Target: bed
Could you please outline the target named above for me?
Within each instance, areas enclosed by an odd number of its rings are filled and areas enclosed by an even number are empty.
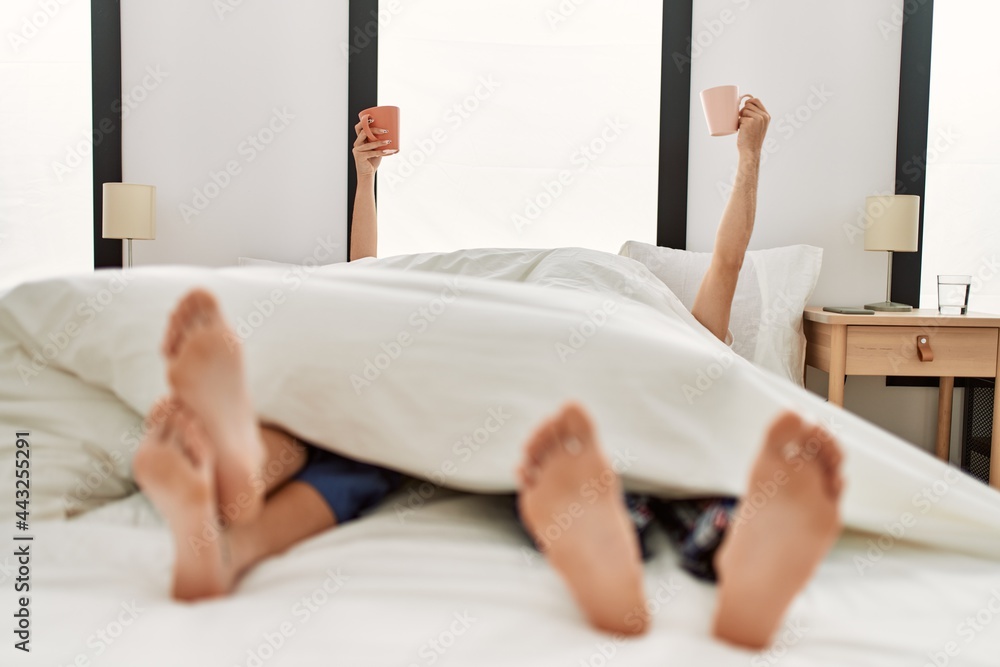
[[[0,299],[0,427],[4,430],[2,484],[13,489],[14,432],[29,431],[32,450],[31,654],[0,648],[3,665],[592,665],[622,664],[801,665],[995,665],[1000,649],[1000,495],[862,420],[814,397],[777,369],[762,369],[699,329],[674,291],[636,259],[574,249],[551,251],[483,251],[399,258],[350,267],[262,267],[216,270],[170,267],[59,278],[21,286]],[[521,442],[533,423],[572,396],[592,409],[609,454],[634,462],[623,475],[629,487],[665,495],[740,492],[765,423],[789,406],[832,428],[846,450],[843,514],[848,529],[791,611],[774,647],[756,654],[724,646],[708,636],[714,590],[684,574],[662,535],[645,572],[653,629],[643,638],[628,641],[588,630],[554,573],[528,545],[511,512],[510,493]],[[157,347],[166,315],[178,296],[196,284],[215,291],[246,347],[250,383],[260,415],[330,449],[404,470],[418,478],[366,518],[300,544],[252,571],[230,598],[194,604],[174,603],[167,595],[172,546],[156,513],[130,483],[129,462],[141,436],[140,416],[165,389]],[[503,426],[466,451],[456,447],[464,435],[475,434],[492,408],[508,415]],[[0,565],[5,591],[0,608],[7,619],[15,613],[15,559],[9,555]]]

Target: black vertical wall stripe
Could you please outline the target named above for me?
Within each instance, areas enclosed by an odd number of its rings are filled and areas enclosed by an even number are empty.
[[[120,182],[122,178],[122,122],[120,102],[121,96],[121,21],[120,0],[91,0],[92,41],[92,119],[94,216],[93,223],[95,268],[122,267],[122,240],[102,238],[102,187],[104,182]]]

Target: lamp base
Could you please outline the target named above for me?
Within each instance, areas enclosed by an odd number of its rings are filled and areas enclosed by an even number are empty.
[[[910,312],[913,310],[912,306],[900,303],[887,301],[873,304],[866,304],[864,308],[871,310],[883,312]]]

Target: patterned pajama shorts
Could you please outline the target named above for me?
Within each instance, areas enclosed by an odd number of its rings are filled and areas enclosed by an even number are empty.
[[[625,497],[625,502],[636,530],[644,560],[652,556],[647,543],[649,528],[655,520],[662,526],[670,540],[679,551],[682,567],[698,579],[714,582],[718,579],[714,564],[714,557],[735,515],[738,499],[730,497],[719,497],[665,500],[637,494],[627,493]]]

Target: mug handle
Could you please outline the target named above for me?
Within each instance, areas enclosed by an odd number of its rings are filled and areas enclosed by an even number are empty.
[[[743,94],[745,95],[741,96],[738,102],[738,109],[742,110],[743,105],[745,99],[752,99],[754,96],[751,94]]]
[[[370,114],[364,113],[360,117],[362,124],[362,128],[368,139],[373,142],[378,140],[377,136],[370,130],[370,125],[373,120]]]

